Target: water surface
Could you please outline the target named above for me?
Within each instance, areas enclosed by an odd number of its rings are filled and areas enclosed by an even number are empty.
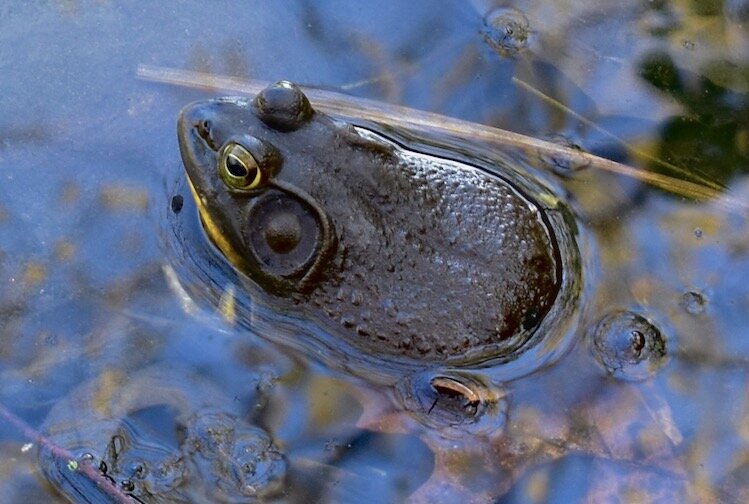
[[[349,502],[361,501],[568,502],[615,499],[635,501],[745,502],[749,497],[747,373],[749,350],[749,230],[744,202],[749,200],[749,5],[746,1],[564,2],[387,2],[296,1],[280,7],[266,2],[183,2],[157,3],[60,0],[8,2],[0,8],[0,213],[0,402],[5,410],[75,455],[94,450],[123,493],[156,492],[175,500]],[[629,166],[717,189],[724,196],[697,201],[603,170],[559,164],[550,177],[572,205],[589,240],[585,252],[591,281],[579,327],[565,351],[532,374],[482,383],[492,406],[489,422],[445,429],[449,415],[435,418],[401,388],[380,388],[231,323],[209,303],[195,302],[174,289],[175,249],[169,235],[173,196],[185,196],[174,120],[183,104],[218,93],[136,79],[138,65],[152,65],[266,81],[282,79],[571,144]],[[78,502],[107,502],[82,474],[48,454],[7,420],[0,421],[0,498],[4,501],[66,501],[62,493],[84,488]],[[665,356],[655,367],[611,369],[594,344],[601,331],[617,327],[605,318],[632,312],[656,328],[665,343]],[[188,470],[173,461],[192,457]]]

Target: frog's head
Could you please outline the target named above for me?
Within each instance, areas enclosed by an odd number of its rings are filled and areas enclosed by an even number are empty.
[[[312,287],[337,247],[335,232],[327,213],[304,188],[309,186],[310,173],[297,163],[285,168],[285,146],[295,145],[293,160],[304,159],[304,148],[311,148],[310,137],[325,142],[332,129],[324,122],[314,120],[315,113],[305,95],[293,84],[283,81],[265,89],[251,101],[240,98],[227,98],[190,104],[181,111],[178,125],[179,143],[190,186],[206,231],[214,243],[233,264],[267,289],[278,294],[302,293]]]

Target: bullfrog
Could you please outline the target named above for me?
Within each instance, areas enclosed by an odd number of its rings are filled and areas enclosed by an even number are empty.
[[[182,159],[205,232],[221,254],[248,282],[276,300],[282,311],[317,320],[341,347],[383,360],[414,363],[464,365],[512,359],[539,340],[540,328],[561,302],[569,302],[567,292],[575,251],[574,231],[558,216],[564,206],[543,183],[522,175],[509,163],[491,166],[413,149],[377,130],[348,123],[315,110],[301,88],[283,80],[264,89],[252,99],[228,97],[190,104],[183,109],[178,119],[178,136]]]

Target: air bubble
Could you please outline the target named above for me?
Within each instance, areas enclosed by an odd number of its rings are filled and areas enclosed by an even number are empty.
[[[176,214],[180,213],[183,207],[184,203],[184,201],[183,196],[179,195],[175,195],[171,200],[171,210]]]
[[[592,338],[592,350],[596,358],[608,373],[616,378],[629,381],[638,381],[646,379],[653,375],[662,367],[666,360],[666,341],[660,330],[644,317],[629,311],[618,311],[605,316],[595,327]]]
[[[547,150],[539,150],[539,157],[540,161],[556,174],[566,178],[570,178],[583,169],[590,165],[590,160],[582,156],[583,151],[581,147],[568,138],[562,135],[554,135],[547,138],[548,141],[581,153],[581,155],[568,154],[555,152],[550,152]]]
[[[529,23],[527,18],[521,11],[511,8],[503,8],[494,9],[486,15],[484,19],[484,27],[481,32],[484,39],[494,52],[505,58],[510,58],[514,57],[527,46],[529,33]]]
[[[704,296],[704,295],[699,292],[694,291],[690,291],[683,294],[681,298],[680,304],[686,312],[692,315],[697,315],[704,312],[707,301]]]
[[[502,432],[506,419],[508,405],[504,394],[499,390],[494,390],[475,377],[451,372],[443,374],[420,373],[403,380],[397,387],[398,394],[404,408],[408,411],[419,421],[448,438],[460,438],[467,432],[475,434],[496,434]]]

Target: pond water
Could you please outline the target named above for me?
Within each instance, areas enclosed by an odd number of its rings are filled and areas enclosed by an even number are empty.
[[[749,1],[422,1],[418,2],[260,1],[111,2],[106,0],[37,0],[0,4],[0,499],[4,502],[595,502],[746,502],[749,498],[749,79]],[[203,235],[185,180],[175,122],[184,104],[282,79],[304,85],[314,106],[365,127],[389,129],[394,138],[443,154],[452,147],[456,159],[506,157],[542,177],[574,214],[583,278],[576,308],[543,329],[559,336],[492,370],[423,368],[389,381],[366,376],[299,339],[306,320],[284,323],[250,316],[255,302]],[[608,158],[576,163],[552,150],[507,140],[500,128]],[[190,77],[234,77],[234,91],[196,86]],[[260,313],[273,311],[273,298],[264,298]]]

